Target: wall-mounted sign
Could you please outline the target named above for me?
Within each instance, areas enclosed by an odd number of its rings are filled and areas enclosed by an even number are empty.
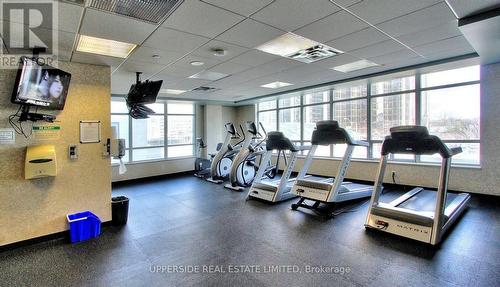
[[[85,143],[99,143],[100,141],[100,128],[101,124],[100,121],[80,121],[80,143],[84,144]]]
[[[34,139],[38,141],[50,140],[51,141],[60,139],[60,136],[61,126],[57,125],[42,125],[38,126],[33,126],[32,131],[33,131]]]
[[[15,130],[12,128],[0,128],[0,144],[15,144]]]

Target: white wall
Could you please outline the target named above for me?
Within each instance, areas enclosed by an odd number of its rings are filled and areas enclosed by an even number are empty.
[[[223,128],[222,105],[205,105],[204,125],[204,129],[205,141],[207,148],[208,153],[214,152],[218,143],[223,141]]]
[[[480,67],[481,69],[481,167],[471,168],[453,167],[451,171],[449,188],[453,190],[495,195],[500,195],[500,69],[500,63]],[[411,185],[434,187],[438,181],[439,171],[439,166],[415,164],[392,163],[388,165],[385,182],[392,182],[391,171],[396,171],[397,183]],[[378,166],[378,162],[353,160],[347,174],[347,178],[370,181],[375,179]],[[315,159],[309,172],[320,175],[331,176],[335,174],[340,160],[330,159]],[[254,108],[247,106],[245,111],[238,111],[238,114],[252,114]],[[303,157],[297,161],[295,170],[298,171],[303,166]]]
[[[120,175],[118,171],[118,166],[112,166],[112,181],[115,182],[134,179],[170,174],[188,171],[192,171],[194,168],[194,158],[184,158],[180,159],[173,159],[140,163],[135,163],[127,164],[127,173]]]

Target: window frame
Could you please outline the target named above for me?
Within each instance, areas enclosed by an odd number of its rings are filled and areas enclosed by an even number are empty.
[[[329,104],[329,119],[334,119],[334,103],[352,101],[366,100],[367,104],[367,141],[369,145],[366,158],[356,158],[352,160],[365,161],[378,161],[378,157],[374,157],[374,144],[381,144],[383,140],[373,139],[372,130],[372,116],[371,103],[373,98],[409,94],[413,94],[415,105],[414,109],[415,117],[415,124],[420,126],[422,117],[422,93],[428,91],[453,88],[474,85],[481,85],[481,79],[477,80],[427,87],[422,87],[422,74],[427,74],[436,71],[442,71],[455,69],[447,67],[434,69],[430,66],[431,69],[423,72],[416,68],[409,76],[408,71],[386,74],[382,76],[370,77],[363,79],[366,82],[359,84],[359,78],[352,81],[347,81],[332,85],[331,83],[311,88],[306,88],[299,91],[291,91],[261,99],[256,104],[256,118],[258,123],[260,113],[274,111],[276,114],[276,125],[278,132],[280,127],[279,114],[280,110],[300,107],[301,122],[300,123],[300,144],[310,143],[310,139],[304,139],[304,127],[305,121],[304,112],[304,108],[319,105]],[[410,77],[414,78],[415,88],[411,89],[387,93],[372,95],[371,83],[383,81],[386,78],[393,78],[397,77],[403,78]],[[355,86],[366,85],[367,92],[366,96],[344,99],[333,100],[334,89],[340,86],[344,87],[349,85],[351,83]],[[305,104],[305,95],[321,89],[330,91],[328,97],[329,101],[318,103]],[[414,164],[433,166],[437,163],[422,160],[420,156],[415,156],[414,159],[396,159],[392,154],[389,159],[395,163]],[[300,106],[279,107],[279,100],[292,95],[300,95]],[[469,140],[442,140],[445,143],[479,144],[479,149],[482,150],[481,133],[479,139]],[[482,160],[480,152],[476,162],[466,163],[467,162],[453,163],[453,166],[469,167],[474,168],[481,167]],[[269,101],[274,100],[277,108],[262,110],[258,109],[259,102]],[[339,159],[339,157],[334,157],[333,148],[330,144],[330,154],[328,157],[324,156],[316,156],[319,158],[330,158]],[[479,65],[478,63],[472,63],[468,62],[461,64],[458,61],[459,67],[465,67]],[[481,121],[479,129],[481,130]]]
[[[193,109],[191,114],[186,114],[168,113],[168,103],[178,103],[182,101],[158,99],[155,104],[164,104],[164,112],[156,115],[163,116],[164,124],[164,144],[160,145],[140,147],[133,147],[133,118],[127,113],[116,113],[110,112],[111,116],[117,115],[128,116],[128,124],[129,126],[128,131],[129,143],[126,149],[126,153],[129,159],[128,164],[136,164],[152,162],[175,160],[179,159],[195,157],[195,150],[196,146],[195,141],[196,136],[197,122],[196,104],[191,102]],[[193,127],[192,136],[193,142],[189,144],[168,144],[168,116],[191,116],[193,119]],[[157,148],[164,148],[164,155],[162,158],[143,160],[134,160],[133,155],[135,150],[154,149]],[[178,146],[192,146],[192,156],[169,157],[168,152],[168,147],[175,147]],[[116,96],[111,96],[111,101],[125,101],[125,96]],[[112,162],[112,166],[117,164]]]

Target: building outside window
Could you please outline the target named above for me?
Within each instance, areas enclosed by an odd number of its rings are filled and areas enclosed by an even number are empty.
[[[369,148],[356,147],[353,158],[370,159],[380,158],[381,146],[391,127],[402,125],[425,125],[431,133],[441,137],[449,147],[459,146],[463,147],[463,153],[454,158],[454,164],[480,165],[480,78],[478,65],[471,65],[452,69],[434,68],[424,69],[430,72],[409,71],[330,86],[302,90],[261,100],[257,105],[257,119],[262,122],[267,131],[280,130],[296,144],[310,144],[310,139],[317,121],[331,119],[338,121],[341,127],[346,128],[353,138],[370,142]],[[438,155],[431,156],[393,155],[390,160],[426,163],[437,163],[440,159]],[[345,150],[345,146],[340,145],[334,148],[319,147],[317,156],[330,157],[341,157]]]
[[[127,162],[136,162],[193,156],[194,154],[194,143],[195,121],[194,104],[181,102],[159,101],[154,104],[146,105],[155,111],[155,114],[146,119],[134,119],[129,116],[127,107],[123,98],[112,98],[111,105],[111,124],[118,129],[118,137],[126,139],[126,154],[122,161]]]

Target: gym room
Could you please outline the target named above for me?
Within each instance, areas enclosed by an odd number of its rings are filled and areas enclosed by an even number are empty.
[[[0,286],[410,286],[500,286],[500,0],[0,0]]]

